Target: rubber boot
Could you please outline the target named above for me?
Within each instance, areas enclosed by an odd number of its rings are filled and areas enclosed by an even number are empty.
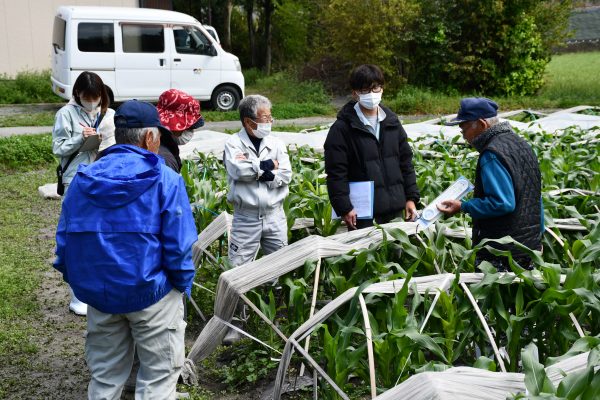
[[[71,294],[71,299],[69,305],[69,310],[70,310],[77,315],[82,316],[86,316],[87,314],[87,304],[84,303],[79,300],[75,295],[72,289],[70,290]]]

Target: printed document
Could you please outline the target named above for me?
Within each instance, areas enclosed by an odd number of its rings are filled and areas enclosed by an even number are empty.
[[[362,181],[360,182],[350,182],[349,185],[350,192],[349,197],[355,211],[356,211],[358,219],[373,219],[374,191],[374,181]],[[334,219],[340,218],[333,209],[332,215]]]

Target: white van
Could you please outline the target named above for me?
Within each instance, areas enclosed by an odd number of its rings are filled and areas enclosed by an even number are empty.
[[[171,88],[181,89],[201,101],[210,100],[214,108],[227,111],[236,109],[244,93],[244,79],[238,58],[224,50],[195,18],[182,13],[153,9],[105,7],[61,6],[56,13],[53,32],[52,73],[51,79],[53,91],[63,98],[70,99],[73,84],[82,71],[96,72],[110,89],[111,101],[123,101],[133,99],[156,101],[162,92]]]

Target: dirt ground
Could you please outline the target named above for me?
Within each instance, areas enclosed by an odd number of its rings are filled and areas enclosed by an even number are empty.
[[[12,381],[10,392],[6,399],[49,399],[71,400],[87,398],[87,385],[89,381],[89,372],[84,359],[84,350],[86,322],[85,317],[77,316],[68,310],[69,289],[58,272],[51,267],[53,256],[47,260],[47,268],[44,269],[42,283],[38,289],[37,296],[42,317],[38,322],[31,339],[39,351],[23,357],[12,365],[0,367],[0,380],[8,379]],[[271,382],[265,382],[250,388],[245,388],[242,393],[228,393],[224,385],[211,381],[209,375],[198,370],[200,388],[190,391],[202,394],[191,398],[205,399],[210,398],[224,400],[259,399]],[[54,246],[55,225],[40,230],[39,240],[47,241],[49,249]],[[199,333],[200,327],[186,330],[186,345],[190,348]],[[123,399],[134,398],[124,394]]]

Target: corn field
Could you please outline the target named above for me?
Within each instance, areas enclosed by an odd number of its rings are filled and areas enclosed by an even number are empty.
[[[526,249],[536,267],[530,272],[510,261],[513,274],[499,273],[485,261],[475,270],[475,255],[486,243],[474,247],[467,233],[471,217],[463,214],[437,222],[433,228],[411,234],[399,228],[384,228],[381,243],[367,248],[356,248],[345,254],[322,259],[307,259],[303,266],[281,276],[277,282],[265,284],[246,293],[247,298],[288,338],[321,308],[353,289],[351,298],[315,327],[302,344],[331,380],[318,378],[319,399],[368,398],[382,393],[422,371],[442,371],[453,366],[467,366],[493,371],[525,373],[526,393],[513,393],[516,398],[550,398],[587,399],[600,398],[600,259],[600,129],[570,128],[553,133],[518,132],[531,143],[540,163],[546,231],[541,252]],[[338,220],[334,220],[326,191],[323,156],[304,146],[290,152],[294,175],[284,207],[288,220],[288,236],[292,244],[312,235],[328,237],[342,229]],[[473,181],[478,153],[455,138],[423,137],[412,142],[415,168],[424,206],[462,175]],[[219,158],[199,153],[197,161],[186,161],[182,172],[200,232],[223,212],[233,212],[226,200],[226,173]],[[259,372],[238,367],[241,378],[235,385],[250,385],[260,379],[273,379],[274,369],[286,370],[278,360],[286,342],[252,312],[243,329],[269,347],[247,340],[236,346],[237,365],[251,366],[256,362],[243,363],[244,357],[262,355],[264,367]],[[192,297],[203,313],[211,314],[219,275],[228,268],[226,237],[222,237],[210,247],[211,257],[201,257]],[[542,367],[590,350],[588,368],[554,386],[545,375]],[[444,274],[448,277],[444,290],[417,290],[418,279]],[[289,363],[288,378],[292,380],[302,372],[315,370],[296,354]],[[368,291],[370,285],[388,282],[402,282],[389,293]],[[483,273],[474,284],[465,285],[460,274]],[[294,395],[312,399],[311,392],[301,392]]]

